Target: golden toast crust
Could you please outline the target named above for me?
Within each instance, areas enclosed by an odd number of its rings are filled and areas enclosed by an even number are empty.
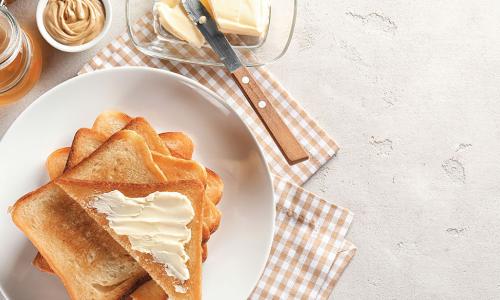
[[[112,299],[123,295],[125,287],[130,287],[146,274],[144,270],[97,224],[77,205],[55,186],[51,183],[25,196],[16,202],[12,215],[14,221],[25,234],[30,238],[51,267],[65,285],[71,297],[75,299],[83,296],[98,299]],[[166,182],[165,176],[154,162],[144,139],[134,132],[124,130],[114,135],[97,150],[75,167],[63,174],[60,178],[77,178],[127,182],[151,183]],[[91,281],[95,274],[99,274],[97,267],[84,260],[77,263],[74,262],[82,250],[90,252],[91,259],[95,254],[107,257],[99,261],[101,266],[105,269],[107,262],[112,260],[113,254],[120,254],[116,259],[122,266],[125,260],[130,268],[117,273],[123,276],[123,281],[111,289],[95,289]],[[19,218],[20,207],[28,207],[40,203],[40,209],[44,209],[45,205],[50,205],[50,209],[40,213],[36,209],[31,215],[28,210]],[[42,232],[36,231],[32,224],[38,215],[48,217],[40,221],[44,224],[54,224]],[[75,279],[73,275],[78,274],[72,267],[85,268],[79,273],[89,274],[87,279]],[[61,251],[65,251],[67,258],[62,258],[57,256]],[[53,195],[45,196],[40,194],[48,189]],[[120,164],[118,160],[133,160],[128,164]],[[44,232],[59,234],[51,237],[45,236]],[[82,237],[76,245],[72,243]],[[57,224],[50,223],[57,219]],[[93,292],[97,295],[86,295]],[[56,244],[60,246],[49,247]]]
[[[149,274],[156,283],[173,299],[201,299],[201,234],[204,186],[200,181],[194,180],[190,180],[174,181],[163,184],[128,184],[90,181],[74,180],[61,177],[54,182],[62,189],[74,200],[124,248]],[[92,203],[96,195],[108,192],[117,189],[129,197],[143,197],[155,191],[167,191],[178,192],[187,196],[190,200],[195,212],[195,216],[192,222],[187,227],[191,229],[191,241],[186,245],[186,250],[190,258],[187,263],[190,274],[190,278],[183,283],[166,274],[164,265],[155,261],[151,255],[141,252],[132,249],[130,242],[127,236],[120,235],[116,234],[110,226],[105,214],[99,213],[92,207]],[[175,284],[179,284],[187,288],[187,293],[182,293],[177,292],[174,287]]]
[[[170,155],[170,151],[166,146],[152,126],[142,117],[137,117],[132,120],[128,123],[124,129],[131,130],[135,131],[144,138],[150,150],[166,155]]]
[[[107,140],[106,136],[94,130],[86,128],[81,128],[76,132],[72,142],[71,149],[66,163],[65,170],[68,170],[76,165],[85,158],[87,157],[98,148]]]
[[[181,132],[166,132],[158,135],[145,119],[141,118],[133,119],[127,115],[119,112],[106,112],[99,115],[91,129],[81,129],[76,134],[71,148],[61,149],[56,150],[47,160],[47,167],[48,171],[52,170],[51,179],[59,176],[65,171],[57,166],[67,157],[64,167],[69,164],[68,169],[76,165],[105,142],[107,138],[125,127],[132,130],[145,139],[149,149],[172,155],[171,162],[175,157],[190,160],[194,149],[193,142],[189,136]],[[219,202],[222,195],[223,183],[219,176],[211,170],[202,168],[202,173],[195,166],[194,170],[182,171],[178,174],[174,171],[165,171],[165,167],[158,166],[169,180],[192,178],[200,179],[206,183],[204,199],[202,206],[203,214],[202,242],[201,247],[203,262],[206,258],[208,252],[206,243],[211,235],[219,226],[221,217],[219,210],[214,206]],[[35,258],[33,264],[44,272],[52,272],[49,263],[39,253]],[[155,152],[152,156],[156,164],[160,165],[157,156],[161,154]],[[147,290],[150,286],[158,286],[152,281],[148,284],[143,289]],[[69,158],[71,151],[76,151],[72,156],[71,163]],[[174,164],[170,163],[170,167],[176,167],[175,160]],[[181,169],[185,167],[181,162],[179,168]],[[192,166],[192,162],[185,165]],[[84,175],[81,179],[87,179]],[[51,165],[49,170],[49,160]],[[136,285],[139,280],[135,280]]]
[[[63,176],[67,178],[82,179],[88,179],[88,172],[90,171],[101,179],[114,182],[123,182],[121,176],[128,176],[134,179],[138,183],[144,183],[163,182],[167,179],[154,162],[148,147],[143,138],[135,132],[128,130],[123,130],[116,133],[112,136],[100,147],[89,156],[81,161],[78,166],[66,171]],[[129,147],[121,152],[112,150],[120,147]],[[129,157],[130,152],[135,151],[135,157]],[[103,162],[98,164],[95,162]]]
[[[123,129],[132,119],[131,117],[124,113],[116,111],[106,111],[99,114],[93,124],[92,129],[102,134],[107,138],[108,138],[115,133]]]
[[[138,281],[147,274],[111,237],[90,218],[80,218],[81,214],[85,212],[60,189],[51,182],[24,196],[16,202],[11,213],[14,223],[21,229],[43,256],[54,272],[61,280],[72,299],[118,299],[125,293],[134,287]],[[109,271],[111,269],[117,275],[116,279],[100,272],[105,269]],[[88,251],[87,244],[92,244],[95,251]],[[118,268],[123,268],[125,272],[115,272]]]
[[[193,161],[189,160],[188,161],[173,157],[163,158],[158,158],[161,154],[156,153],[156,161],[163,173],[172,180],[194,178],[207,181],[205,197],[215,203],[219,202],[222,194],[223,183],[219,176],[213,171],[209,169],[204,170],[196,167],[200,165]],[[82,148],[89,147],[81,143],[89,140],[97,142],[92,144],[95,148],[99,147],[99,142],[103,139],[103,135],[91,129],[81,129],[76,134],[72,145],[71,152],[77,153],[72,157],[75,159],[71,165],[75,165],[91,153],[84,153],[86,151]],[[203,248],[203,262],[207,257],[207,247],[206,243],[218,227],[220,223],[221,216],[219,210],[209,203],[204,203],[205,206],[204,223],[202,234]],[[179,132],[166,132],[159,135],[172,140],[176,138],[180,138],[178,142],[170,141],[179,149],[185,149],[193,146],[191,140],[186,134]],[[51,272],[50,267],[39,254],[33,261],[34,266],[44,272]],[[63,148],[53,152],[53,153],[47,160],[47,166],[51,162],[61,160],[62,156],[66,150]],[[60,176],[64,170],[58,169],[53,170],[54,178]],[[195,174],[190,176],[186,170],[191,170]],[[181,171],[175,171],[174,167]]]
[[[61,148],[56,150],[50,154],[47,158],[46,163],[46,168],[50,179],[53,179],[59,176],[63,173],[65,167],[68,160],[69,155],[71,151],[71,147],[64,147],[66,148]]]
[[[185,159],[191,159],[194,149],[194,145],[192,139],[186,134],[182,132],[166,132],[158,134],[163,142],[170,151],[173,156]]]
[[[149,280],[142,285],[131,294],[127,300],[167,300],[168,298],[163,289],[154,282],[154,280]]]

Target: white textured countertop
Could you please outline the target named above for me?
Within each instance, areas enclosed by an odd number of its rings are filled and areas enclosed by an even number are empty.
[[[492,299],[500,296],[500,163],[497,157],[500,147],[500,2],[492,0],[476,1],[389,1],[345,0],[323,1],[300,1],[299,17],[293,42],[287,55],[269,68],[283,84],[337,141],[341,147],[338,157],[331,161],[306,184],[306,188],[356,213],[349,237],[360,249],[334,290],[335,299]],[[113,1],[114,21],[107,38],[92,50],[79,54],[62,53],[45,46],[46,57],[42,78],[34,90],[20,102],[0,109],[0,137],[23,109],[46,90],[75,75],[77,71],[101,46],[124,30],[124,1]],[[19,0],[10,8],[27,26],[34,25],[35,1]]]

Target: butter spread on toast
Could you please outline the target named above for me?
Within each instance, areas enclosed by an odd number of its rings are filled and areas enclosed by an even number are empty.
[[[101,213],[105,214],[110,226],[117,234],[128,236],[133,250],[151,254],[156,261],[165,265],[166,273],[182,281],[188,280],[190,276],[186,262],[190,259],[184,247],[191,240],[191,230],[186,226],[194,219],[194,211],[190,201],[185,195],[175,192],[154,192],[145,197],[133,198],[127,197],[117,190],[96,196],[91,206]]]

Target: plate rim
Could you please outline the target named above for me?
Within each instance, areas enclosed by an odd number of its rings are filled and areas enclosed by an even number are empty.
[[[23,110],[13,121],[0,139],[0,152],[5,146],[5,138],[10,136],[17,123],[23,121],[25,115],[45,101],[44,99],[50,99],[51,95],[65,86],[77,81],[82,80],[88,77],[96,76],[107,73],[124,72],[148,72],[156,74],[155,76],[165,76],[176,81],[184,82],[208,94],[212,97],[220,104],[237,116],[238,119],[249,133],[258,150],[260,160],[263,164],[266,172],[265,179],[268,183],[271,189],[271,201],[276,204],[276,197],[274,191],[274,187],[269,166],[265,158],[264,153],[254,134],[246,123],[236,111],[228,104],[224,100],[219,94],[195,80],[185,76],[168,70],[160,69],[144,66],[120,66],[91,71],[80,75],[77,75],[64,81],[49,89],[39,96]],[[274,234],[276,223],[276,207],[272,204],[272,219],[271,221],[272,227],[267,237],[267,243],[265,259],[256,277],[254,278],[252,287],[247,293],[247,297],[251,295],[264,271],[270,256],[274,239]],[[210,102],[205,96],[204,101]]]

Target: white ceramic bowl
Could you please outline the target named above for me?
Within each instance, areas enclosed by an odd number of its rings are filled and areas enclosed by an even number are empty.
[[[37,7],[36,14],[36,20],[38,28],[40,33],[43,37],[50,45],[59,50],[66,52],[79,52],[84,51],[94,46],[106,35],[109,30],[111,24],[112,16],[112,9],[110,0],[100,0],[103,4],[105,11],[105,21],[104,26],[101,32],[92,40],[84,44],[75,46],[67,45],[61,43],[55,40],[47,31],[43,20],[44,10],[47,4],[48,0],[39,0]]]

